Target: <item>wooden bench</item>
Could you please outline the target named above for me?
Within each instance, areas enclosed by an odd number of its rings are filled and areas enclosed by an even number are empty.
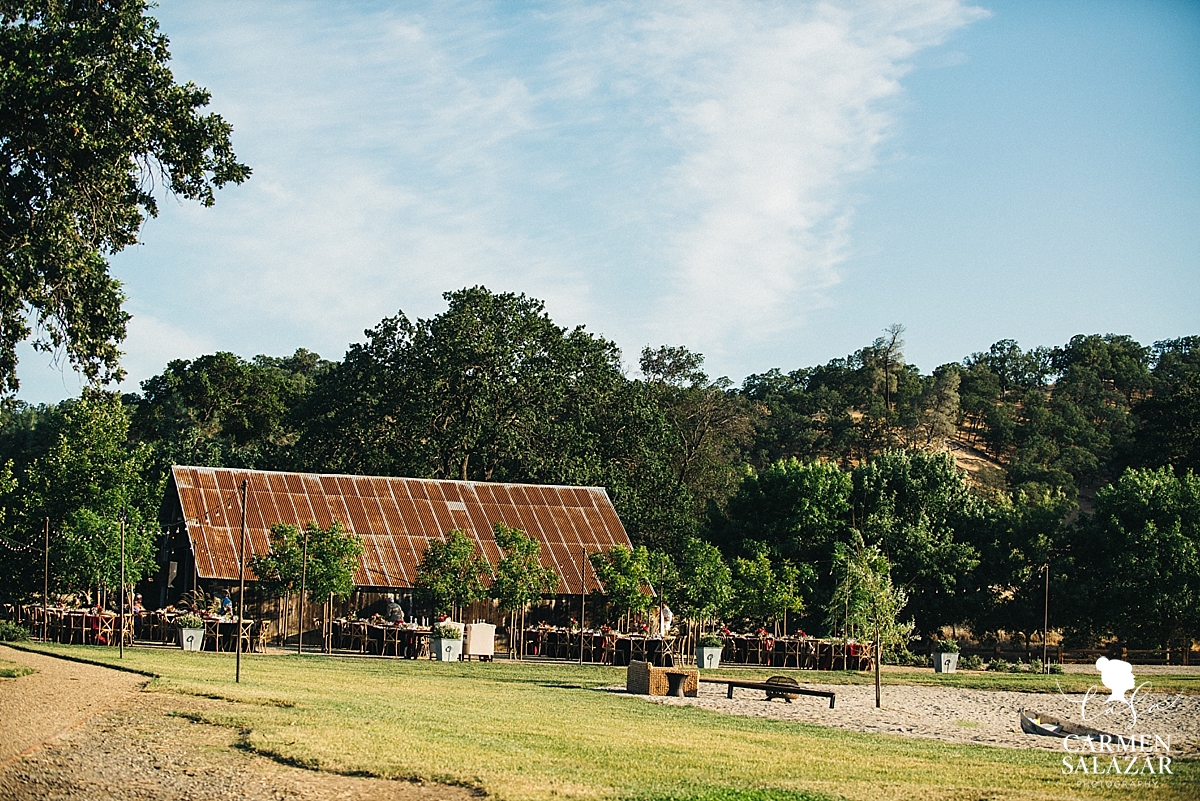
[[[734,698],[734,689],[739,688],[761,690],[766,692],[766,701],[775,698],[783,698],[787,703],[791,703],[792,699],[800,695],[804,695],[829,698],[829,709],[835,709],[835,692],[815,690],[801,687],[795,679],[785,676],[772,676],[764,682],[732,679],[710,678],[700,678],[699,682],[719,684],[726,684],[728,688],[727,698]]]

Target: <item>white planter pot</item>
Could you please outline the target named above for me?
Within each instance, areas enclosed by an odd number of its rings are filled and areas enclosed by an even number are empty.
[[[188,651],[200,651],[203,645],[205,632],[204,628],[178,628],[179,636],[179,641],[183,650]]]
[[[697,647],[696,654],[697,666],[702,669],[717,669],[720,665],[720,661],[723,650],[723,647]]]
[[[433,638],[431,641],[431,647],[438,661],[459,661],[462,651],[462,639],[449,639]]]
[[[934,652],[934,668],[936,673],[955,673],[959,654],[959,652]]]

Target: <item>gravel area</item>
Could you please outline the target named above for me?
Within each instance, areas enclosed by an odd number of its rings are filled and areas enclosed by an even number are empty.
[[[39,674],[0,681],[0,742],[9,754],[0,765],[0,797],[6,801],[155,801],[166,799],[189,801],[320,801],[428,801],[472,798],[477,794],[466,788],[333,774],[284,765],[239,749],[242,732],[196,722],[179,712],[199,713],[227,705],[222,702],[157,692],[140,692],[144,677],[7,649],[0,651],[6,659],[38,668]]]
[[[13,679],[0,679],[0,767],[24,752],[81,724],[90,718],[126,701],[146,683],[147,679],[139,675],[71,662],[10,648],[2,647],[0,653],[6,660],[35,669],[35,673]]]
[[[801,696],[790,704],[780,700],[766,701],[762,691],[736,688],[734,700],[726,697],[726,685],[703,683],[696,698],[643,697],[660,704],[696,706],[730,714],[798,721],[855,730],[1015,748],[1035,747],[1061,751],[1064,742],[1056,738],[1023,734],[1019,726],[1019,709],[1025,708],[1079,723],[1082,695],[973,690],[937,687],[885,685],[882,689],[882,707],[876,710],[874,685],[826,685],[803,682],[803,687],[836,692],[836,708],[831,711],[825,698]],[[1170,735],[1174,754],[1200,757],[1200,695],[1176,696],[1156,692],[1138,703],[1138,721],[1131,731],[1129,715],[1116,713],[1088,723],[1095,728],[1117,734]],[[1090,719],[1104,710],[1103,697],[1088,699],[1087,714]]]

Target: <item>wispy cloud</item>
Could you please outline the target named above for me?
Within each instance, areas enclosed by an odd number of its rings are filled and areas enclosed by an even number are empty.
[[[681,342],[708,353],[719,368],[732,372],[766,341],[793,328],[835,282],[852,231],[854,182],[873,167],[879,147],[892,130],[900,83],[914,55],[983,13],[948,0],[904,3],[800,4],[600,4],[516,11],[503,4],[337,7],[289,2],[262,6],[165,3],[158,16],[173,41],[177,73],[211,89],[215,107],[235,123],[235,147],[256,172],[246,186],[226,191],[212,210],[169,204],[162,218],[147,225],[145,245],[118,258],[117,265],[137,308],[150,309],[156,322],[136,329],[128,344],[132,384],[165,355],[154,343],[206,344],[247,354],[311,347],[332,358],[387,313],[436,314],[442,291],[475,283],[542,296],[561,324],[588,323],[634,353],[645,343]],[[168,319],[172,336],[142,335]]]

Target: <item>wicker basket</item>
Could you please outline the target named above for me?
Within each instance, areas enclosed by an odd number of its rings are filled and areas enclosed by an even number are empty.
[[[627,692],[634,694],[658,696],[667,696],[669,688],[668,674],[685,674],[684,691],[685,696],[697,697],[699,673],[697,669],[655,667],[646,661],[630,661],[627,672]]]

